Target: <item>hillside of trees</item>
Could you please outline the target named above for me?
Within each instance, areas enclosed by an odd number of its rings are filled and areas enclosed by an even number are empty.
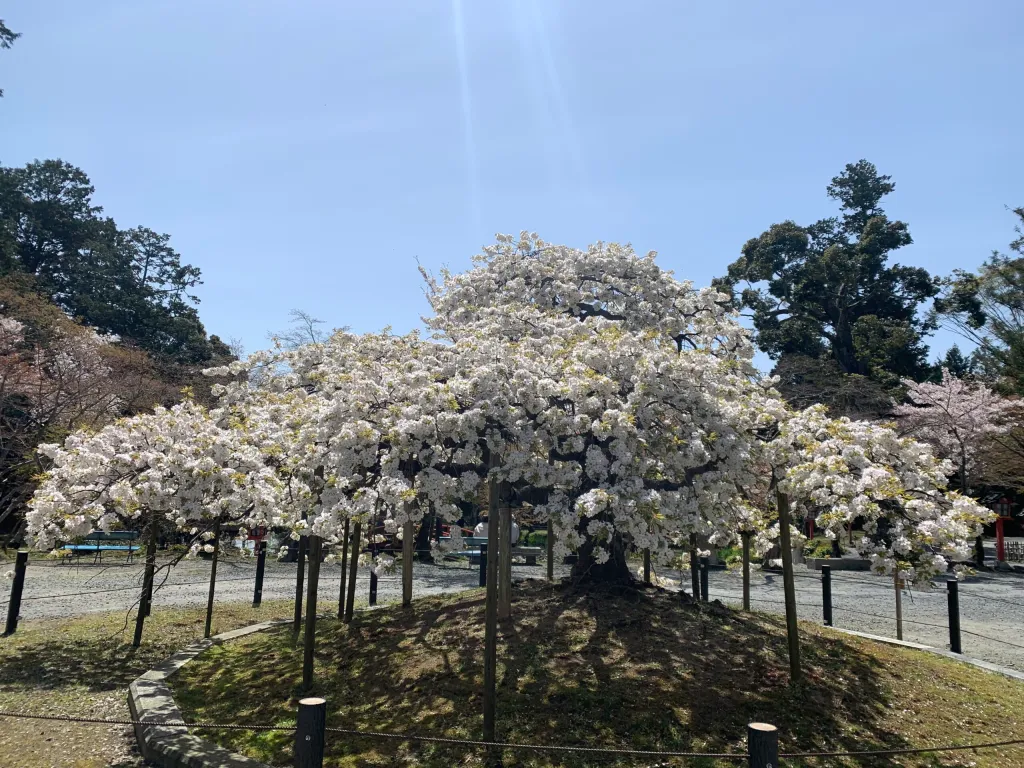
[[[199,401],[209,400],[211,383],[200,370],[233,359],[232,351],[216,335],[208,335],[200,320],[193,290],[200,282],[200,269],[182,262],[167,236],[144,227],[120,228],[93,200],[94,190],[85,172],[61,160],[44,160],[17,167],[0,167],[0,530],[11,530],[34,487],[34,477],[46,468],[35,448],[39,443],[57,441],[77,427],[96,428],[117,418],[179,401],[186,390]]]

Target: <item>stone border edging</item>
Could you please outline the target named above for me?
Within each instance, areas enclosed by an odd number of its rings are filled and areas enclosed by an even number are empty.
[[[129,687],[128,702],[132,719],[163,722],[182,722],[183,717],[174,700],[167,680],[202,652],[217,644],[268,629],[291,621],[286,619],[279,619],[259,623],[193,642],[131,683]],[[151,725],[135,725],[134,729],[141,754],[147,760],[166,768],[271,768],[265,764],[232,752],[203,740],[180,727],[163,727]]]
[[[833,627],[826,628],[845,634],[881,642],[897,646],[928,652],[977,667],[984,670],[1024,682],[1024,673],[989,662],[955,653],[951,651],[926,645],[852,630]]]

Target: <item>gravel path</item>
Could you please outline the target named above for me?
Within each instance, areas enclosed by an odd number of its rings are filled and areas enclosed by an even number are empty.
[[[95,612],[129,610],[137,600],[142,576],[142,565],[59,565],[29,562],[21,614],[24,619],[49,618]],[[1024,671],[1024,576],[985,573],[963,580],[959,586],[963,653],[967,655]],[[888,580],[863,572],[833,572],[832,579],[834,626],[896,637],[894,588]],[[904,639],[948,649],[947,599],[944,581],[903,592]],[[202,560],[185,560],[160,572],[153,606],[202,605],[207,599],[209,563]],[[460,563],[416,564],[414,570],[414,596],[473,589],[478,583],[478,569]],[[256,563],[250,559],[223,559],[218,567],[217,602],[250,602],[252,598]],[[781,573],[752,570],[752,608],[768,612],[784,613]],[[800,619],[822,621],[821,573],[798,566],[796,584]],[[267,600],[294,596],[295,564],[267,561],[263,597]],[[738,605],[742,595],[742,578],[738,570],[711,570],[709,577],[711,598]],[[340,565],[322,566],[318,601],[324,613],[337,608]],[[378,599],[381,604],[401,600],[400,573],[379,578]],[[514,567],[515,578],[543,578],[543,565]],[[361,568],[357,580],[357,596],[365,600],[368,594],[369,571]],[[558,576],[569,570],[559,566]]]
[[[959,591],[962,650],[965,655],[1024,671],[1024,577],[1012,574],[981,573],[960,582]],[[896,638],[895,589],[890,580],[864,572],[832,572],[833,626]],[[903,639],[945,649],[949,647],[947,592],[945,581],[938,581],[903,593]],[[796,572],[797,614],[803,620],[823,621],[821,574],[798,566]],[[751,570],[751,608],[765,612],[784,613],[782,574]],[[709,597],[730,604],[740,604],[742,600],[742,577],[739,571],[710,571],[709,576]]]
[[[130,610],[138,600],[143,571],[141,563],[94,565],[86,561],[79,564],[28,563],[20,616],[24,620],[61,617],[97,612]],[[158,561],[157,588],[154,595],[154,609],[164,606],[205,605],[208,596],[210,563],[200,559],[182,561],[170,568],[168,559]],[[433,564],[416,562],[414,566],[414,595],[421,596],[478,587],[478,568],[458,563]],[[252,602],[255,574],[255,560],[226,558],[218,564],[216,602]],[[296,564],[280,563],[268,559],[265,570],[262,600],[294,597]],[[325,563],[321,569],[318,593],[318,613],[337,609],[341,565]],[[397,572],[378,579],[378,602],[383,603],[399,601],[401,597],[401,574]],[[542,566],[513,566],[514,578],[542,578],[546,572]],[[361,568],[357,574],[356,598],[367,599],[369,590],[369,569]],[[6,594],[0,597],[0,612],[5,611]],[[8,570],[11,566],[5,563],[0,570]],[[556,569],[560,575],[566,570]],[[11,582],[0,581],[5,586]]]

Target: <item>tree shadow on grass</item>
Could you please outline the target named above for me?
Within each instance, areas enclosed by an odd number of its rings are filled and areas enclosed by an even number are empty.
[[[0,641],[0,687],[29,688],[43,692],[71,687],[97,692],[124,689],[135,679],[203,634],[204,608],[164,609],[157,607],[146,621],[142,644],[138,649],[131,646],[135,613],[96,614],[59,621],[48,619]],[[277,604],[269,604],[263,616],[243,605],[220,607],[214,613],[214,630],[227,629],[279,615]]]
[[[778,726],[785,742],[809,750],[845,750],[907,746],[899,734],[885,727],[884,717],[889,699],[886,673],[879,662],[844,639],[805,634],[802,638],[805,679],[790,687],[784,622],[780,618],[682,602],[678,595],[654,589],[613,593],[528,582],[515,589],[514,620],[501,627],[498,666],[498,738],[516,742],[681,751],[742,752],[747,722],[764,720]],[[348,729],[481,739],[484,600],[473,596],[418,599],[413,608],[362,612],[347,626],[328,620],[319,625],[315,690],[328,700],[328,725]],[[286,628],[210,650],[171,681],[186,717],[221,722],[289,723],[295,720],[302,657]],[[328,734],[328,766],[373,766],[409,763],[426,766],[482,765],[482,755],[477,748]],[[291,764],[291,733],[226,731],[205,736],[279,766]],[[503,765],[551,766],[636,765],[635,758],[508,750]],[[890,765],[884,760],[860,765]]]
[[[125,688],[136,678],[168,655],[167,650],[134,649],[127,643],[112,638],[105,641],[90,640],[56,639],[16,649],[3,657],[3,662],[0,666],[0,686],[13,685],[26,685],[43,690],[79,686],[91,691],[100,692]]]

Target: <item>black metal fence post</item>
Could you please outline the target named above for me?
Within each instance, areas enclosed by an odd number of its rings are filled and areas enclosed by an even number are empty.
[[[266,558],[267,541],[263,540],[257,543],[257,560],[253,602],[253,607],[258,607],[261,605]]]
[[[487,567],[487,559],[488,549],[487,544],[481,544],[480,547],[479,570],[479,587],[486,587]]]
[[[958,582],[955,580],[947,582],[948,613],[950,642],[950,650],[955,653],[962,653],[958,593]]]
[[[322,768],[324,756],[326,716],[326,701],[321,698],[304,698],[299,701],[299,705],[295,746],[295,762],[296,768]]]
[[[28,558],[28,550],[22,549],[17,552],[15,565],[14,576],[11,591],[4,635],[12,635],[16,630],[19,617]]]
[[[700,585],[701,599],[704,603],[709,601],[709,557],[700,557]]]
[[[369,583],[369,592],[368,603],[371,607],[377,605],[378,577],[374,566],[372,566],[370,570]]]
[[[827,565],[821,565],[822,581],[823,617],[824,625],[829,627],[833,626],[832,598],[831,571],[831,567]]]
[[[775,726],[765,723],[749,723],[747,732],[748,740],[748,768],[778,768],[779,764],[778,757],[778,732]]]

